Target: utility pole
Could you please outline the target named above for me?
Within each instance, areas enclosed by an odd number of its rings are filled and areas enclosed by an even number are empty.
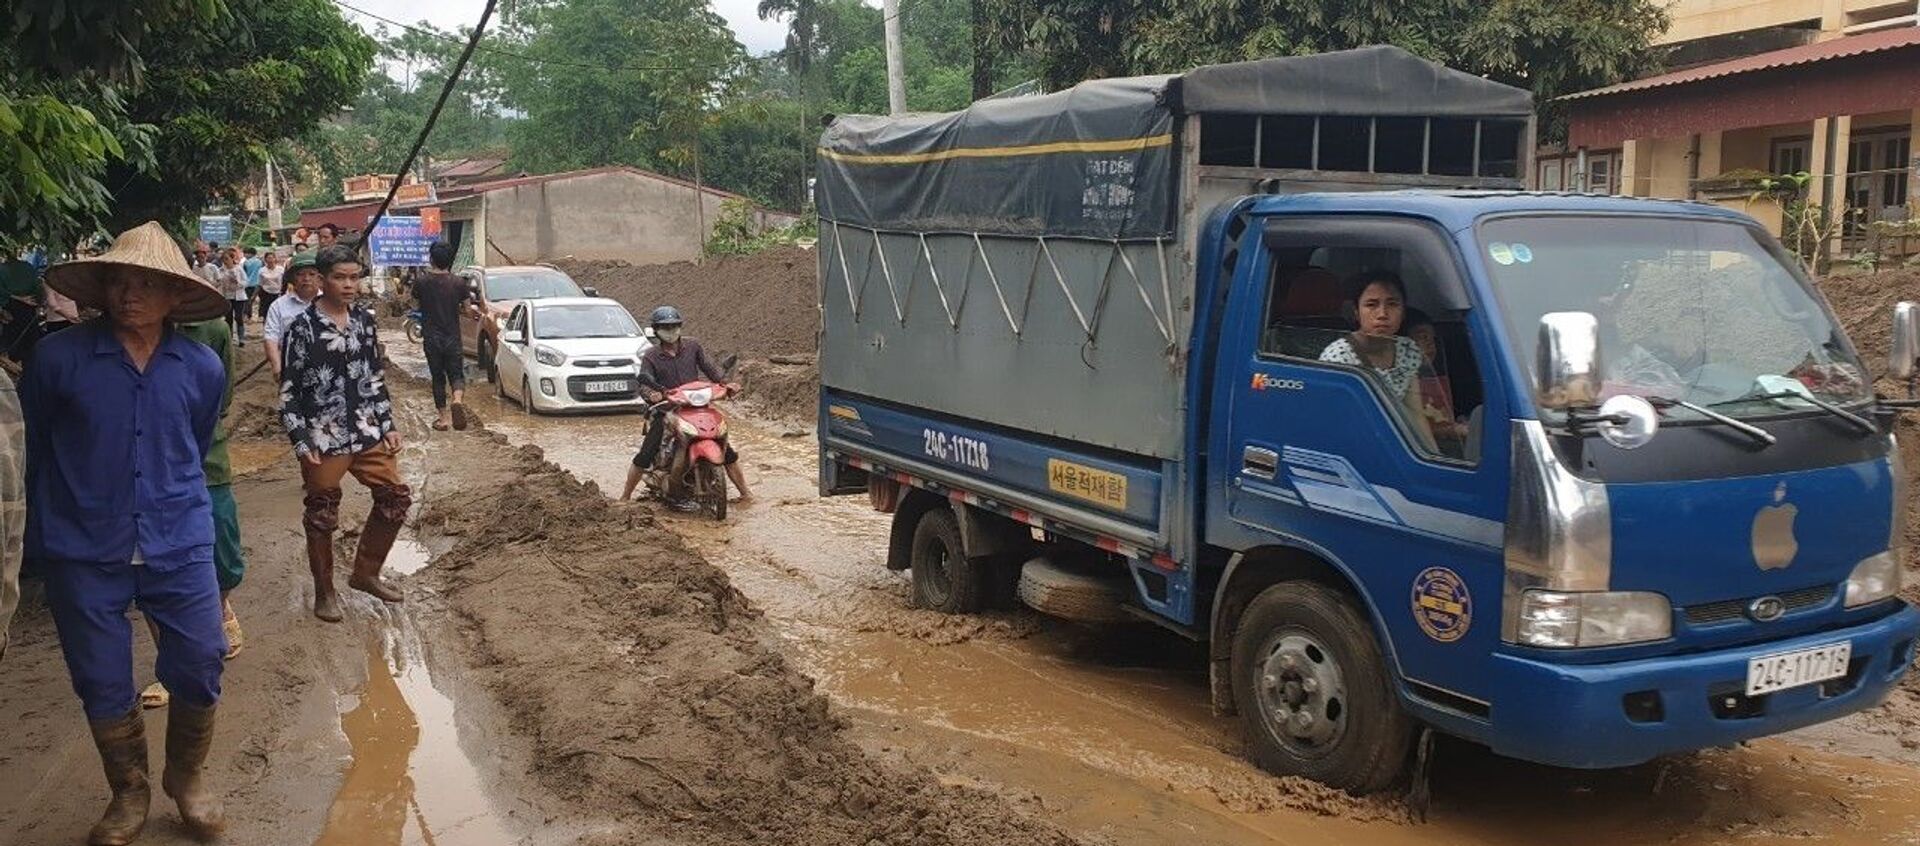
[[[883,15],[889,109],[891,115],[900,115],[906,112],[906,98],[904,78],[902,38],[899,17],[899,0],[883,0]]]

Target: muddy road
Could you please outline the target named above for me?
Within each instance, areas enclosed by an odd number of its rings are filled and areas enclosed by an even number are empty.
[[[879,564],[887,522],[857,499],[820,500],[814,492],[816,454],[806,426],[736,415],[734,432],[759,498],[723,524],[612,501],[640,432],[636,415],[541,419],[494,401],[483,381],[471,401],[488,431],[431,433],[424,385],[397,376],[393,386],[409,440],[401,463],[416,491],[416,512],[390,564],[409,600],[392,608],[349,594],[347,623],[327,626],[312,619],[293,462],[264,409],[272,400],[257,382],[236,403],[235,467],[250,574],[236,597],[249,645],[229,666],[211,776],[230,809],[229,844],[459,844],[1056,844],[1493,844],[1920,843],[1920,783],[1910,711],[1886,709],[1811,733],[1604,774],[1557,771],[1506,761],[1457,743],[1438,748],[1431,821],[1414,825],[1395,797],[1364,801],[1260,773],[1240,757],[1237,725],[1209,711],[1201,650],[1153,628],[1080,629],[1019,611],[955,618],[908,608],[906,579]],[[27,602],[0,675],[0,846],[77,843],[99,811],[106,793],[44,609]],[[144,843],[185,843],[166,803],[157,801]],[[348,486],[345,546],[367,505],[364,492]],[[136,681],[150,681],[151,646],[136,625]],[[393,349],[399,371],[422,369],[413,350]]]
[[[1603,774],[1559,771],[1502,759],[1463,744],[1441,744],[1436,758],[1433,807],[1427,825],[1411,825],[1397,799],[1358,801],[1308,784],[1274,780],[1241,758],[1238,724],[1210,713],[1202,648],[1149,627],[1090,630],[1019,611],[955,617],[910,608],[907,579],[880,566],[888,517],[871,512],[861,497],[822,500],[815,492],[817,454],[808,425],[735,413],[732,430],[757,498],[723,525],[642,505],[662,526],[726,572],[733,585],[767,617],[789,656],[850,719],[852,733],[870,753],[937,772],[943,780],[999,793],[1076,833],[1119,844],[1336,843],[1670,843],[1749,842],[1920,843],[1920,761],[1895,714],[1875,712],[1820,731]],[[492,429],[517,445],[538,445],[547,459],[614,495],[640,432],[634,415],[531,417],[478,383],[471,402]]]

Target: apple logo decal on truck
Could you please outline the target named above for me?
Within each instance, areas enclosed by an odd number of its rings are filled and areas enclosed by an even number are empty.
[[[1791,564],[1798,551],[1798,545],[1793,532],[1794,522],[1798,511],[1797,506],[1784,502],[1787,493],[1785,481],[1776,486],[1773,496],[1774,505],[1762,506],[1754,517],[1751,535],[1752,553],[1757,566],[1763,571],[1785,568]]]

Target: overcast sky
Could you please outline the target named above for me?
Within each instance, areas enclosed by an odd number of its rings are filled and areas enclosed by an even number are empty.
[[[440,29],[450,30],[474,24],[485,6],[485,0],[340,0],[375,15],[411,24],[424,19]],[[756,14],[757,0],[709,0],[714,9],[728,21],[737,39],[755,56],[781,48],[784,41],[785,23],[779,20],[761,21]],[[370,31],[379,23],[343,6],[341,11],[350,20]]]

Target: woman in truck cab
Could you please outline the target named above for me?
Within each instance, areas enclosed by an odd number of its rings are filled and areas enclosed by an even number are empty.
[[[1439,348],[1437,330],[1432,320],[1420,309],[1408,307],[1403,322],[1403,333],[1417,344],[1423,360],[1417,381],[1422,412],[1441,452],[1451,456],[1464,455],[1463,444],[1468,434],[1466,422],[1457,417],[1449,371]]]
[[[1433,434],[1425,416],[1418,383],[1423,357],[1416,342],[1399,334],[1406,312],[1405,286],[1398,275],[1388,271],[1363,271],[1349,279],[1346,288],[1346,304],[1356,329],[1327,346],[1318,357],[1322,361],[1362,367],[1380,381],[1389,396],[1398,399],[1404,408],[1404,417],[1424,448],[1430,451],[1436,450]]]

